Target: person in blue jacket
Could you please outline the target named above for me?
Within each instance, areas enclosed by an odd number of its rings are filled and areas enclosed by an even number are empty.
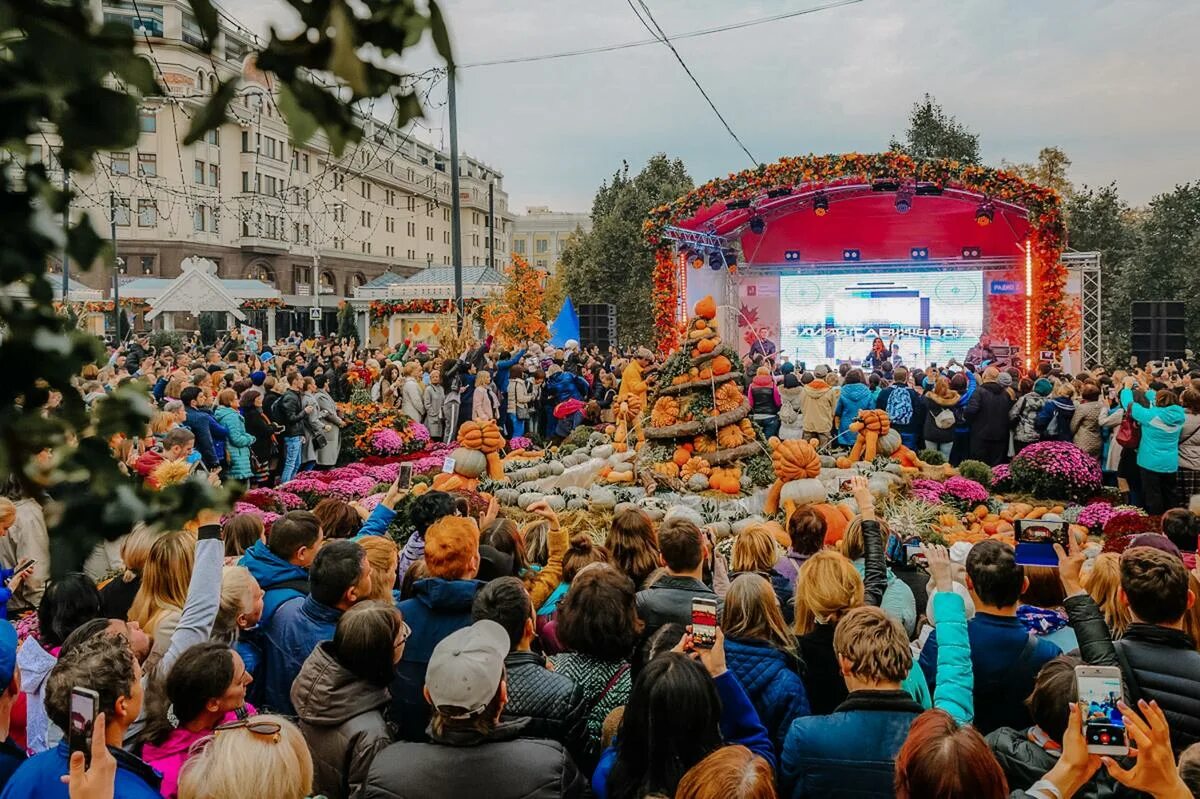
[[[805,716],[794,721],[784,742],[779,775],[780,795],[794,799],[840,795],[892,796],[895,757],[906,739],[910,725],[925,709],[901,686],[913,662],[907,636],[899,624],[877,606],[862,606],[849,611],[839,622],[833,640],[849,695],[830,716]],[[964,724],[973,718],[971,665],[963,599],[952,591],[949,556],[945,548],[931,547],[926,552],[938,591],[933,596],[934,617],[946,643],[937,660],[940,680],[933,704]]]
[[[593,776],[592,787],[598,799],[636,799],[653,793],[672,797],[686,771],[725,744],[742,744],[774,767],[777,759],[770,738],[746,692],[726,666],[725,639],[719,626],[711,648],[698,647],[692,635],[686,634],[680,646],[649,661],[638,675],[627,702],[618,739],[603,752]]]
[[[264,592],[264,606],[260,624],[265,627],[278,607],[290,599],[305,596],[309,591],[309,568],[324,540],[323,530],[317,517],[309,511],[291,511],[275,521],[271,529],[269,543],[258,540],[243,555],[239,564],[247,568]]]
[[[190,386],[182,390],[180,398],[184,405],[186,417],[182,425],[190,430],[195,437],[195,450],[199,455],[207,469],[211,470],[221,465],[224,452],[223,445],[219,453],[216,444],[218,439],[223,442],[229,433],[207,410],[205,406],[209,398],[199,387]]]
[[[850,430],[850,425],[857,420],[858,415],[861,410],[875,409],[875,400],[870,389],[865,383],[863,372],[859,369],[851,369],[845,376],[834,412],[838,426],[837,445],[852,448],[858,434]]]
[[[523,347],[511,354],[506,351],[500,353],[492,377],[494,387],[500,401],[500,409],[507,410],[507,395],[510,378],[510,371],[513,366],[521,362],[527,351],[527,347]],[[506,435],[512,435],[507,412],[501,412],[501,422]]]
[[[1179,444],[1186,413],[1171,390],[1163,389],[1155,393],[1153,408],[1130,402],[1126,410],[1141,427],[1141,439],[1137,449],[1137,465],[1141,474],[1142,492],[1145,508],[1150,515],[1160,515],[1173,505],[1175,486],[1179,465]]]
[[[214,412],[214,419],[227,430],[227,448],[229,464],[228,477],[244,481],[249,480],[253,473],[251,464],[250,449],[256,442],[255,436],[247,432],[244,419],[241,414],[234,406],[237,401],[237,393],[232,389],[225,389],[218,395],[218,406]]]
[[[552,367],[546,387],[551,399],[548,409],[550,425],[549,430],[553,432],[553,437],[560,440],[569,435],[582,420],[582,405],[578,411],[560,418],[555,412],[555,408],[563,402],[575,400],[585,404],[591,390],[583,377],[560,367]]]

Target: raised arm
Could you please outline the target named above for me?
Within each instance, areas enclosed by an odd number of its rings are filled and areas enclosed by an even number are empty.
[[[861,519],[864,544],[864,604],[877,607],[881,604],[887,585],[887,577],[881,529],[876,519],[874,509],[874,497],[869,488],[867,478],[861,474],[850,479],[851,490],[859,509],[859,515]]]
[[[949,553],[945,547],[930,545],[923,548],[935,583],[932,607],[938,643],[936,663],[936,679],[933,700],[934,707],[946,711],[962,725],[973,721],[973,671],[964,600],[953,589]]]

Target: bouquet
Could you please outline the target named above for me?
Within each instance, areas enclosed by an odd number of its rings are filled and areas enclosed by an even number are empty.
[[[1006,487],[1012,490],[1027,492],[1039,498],[1082,500],[1093,496],[1102,488],[1102,475],[1098,461],[1071,443],[1058,441],[1044,441],[1029,445],[1014,457],[1010,465]]]
[[[1132,506],[1116,506],[1103,502],[1095,502],[1085,506],[1079,511],[1077,523],[1088,528],[1093,532],[1099,532],[1103,530],[1110,520],[1122,516],[1145,516],[1144,512],[1140,509]]]
[[[969,509],[985,503],[989,500],[989,492],[979,482],[959,476],[948,478],[944,483],[929,479],[917,479],[912,482],[912,495],[932,505],[950,505],[963,510]]]

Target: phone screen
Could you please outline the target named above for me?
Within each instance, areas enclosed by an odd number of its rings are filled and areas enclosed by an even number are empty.
[[[398,489],[407,489],[411,487],[412,477],[412,463],[401,463],[396,484]]]
[[[72,688],[68,736],[69,748],[71,752],[79,751],[84,753],[86,759],[90,765],[91,744],[95,717],[98,711],[98,695],[94,690],[78,687]]]
[[[712,648],[716,641],[717,623],[717,606],[715,601],[696,598],[692,600],[691,618],[692,622],[692,633],[695,646],[702,648]]]
[[[1016,539],[1018,543],[1043,544],[1052,544],[1057,543],[1064,547],[1068,547],[1068,524],[1064,521],[1020,520],[1016,530]]]
[[[1119,670],[1112,674],[1083,676],[1077,673],[1079,699],[1083,703],[1085,716],[1085,738],[1090,752],[1102,747],[1101,754],[1124,754],[1128,748],[1126,731],[1122,715],[1117,705],[1122,696],[1122,685]]]
[[[13,576],[23,573],[37,562],[35,558],[28,558],[16,566],[13,571]]]

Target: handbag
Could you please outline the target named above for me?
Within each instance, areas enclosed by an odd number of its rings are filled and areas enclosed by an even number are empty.
[[[1129,409],[1127,409],[1118,429],[1116,437],[1116,441],[1122,448],[1131,449],[1136,449],[1140,443],[1141,433],[1140,427],[1134,419]]]
[[[328,440],[324,433],[316,432],[312,436],[312,445],[316,450],[324,449],[328,444]]]

